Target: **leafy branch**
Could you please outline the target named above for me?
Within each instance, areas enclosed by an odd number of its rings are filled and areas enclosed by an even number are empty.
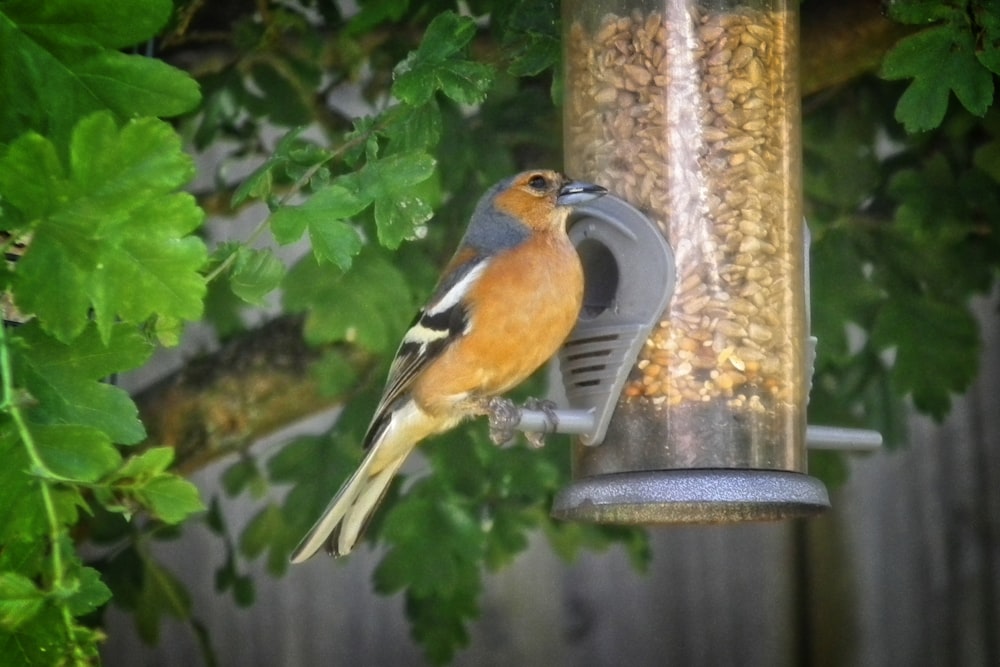
[[[120,48],[151,37],[170,16],[170,2],[150,0],[117,11],[105,2],[6,3],[0,9],[0,56],[9,65],[0,76],[0,92],[6,101],[0,113],[0,226],[11,238],[28,240],[21,262],[5,264],[0,289],[32,321],[0,334],[3,407],[0,417],[0,452],[5,463],[0,480],[0,652],[20,664],[89,664],[96,660],[101,631],[82,619],[105,605],[112,593],[97,570],[84,564],[70,537],[88,511],[101,511],[128,518],[140,511],[157,522],[177,523],[203,508],[195,487],[169,471],[173,450],[154,448],[126,458],[119,447],[138,444],[146,434],[130,396],[100,379],[145,364],[152,350],[151,339],[176,340],[182,319],[200,319],[205,287],[199,272],[206,258],[204,244],[191,234],[203,219],[191,196],[177,191],[194,173],[174,128],[152,116],[181,114],[198,103],[197,84],[187,75],[153,59],[119,52]]]
[[[939,126],[944,118],[951,92],[971,114],[982,117],[992,104],[994,92],[994,76],[1000,73],[1000,58],[997,47],[1000,42],[1000,24],[994,7],[984,0],[961,0],[957,2],[929,2],[925,0],[904,0],[890,4],[889,13],[893,19],[905,24],[931,26],[901,40],[887,55],[882,65],[881,74],[886,79],[914,79],[900,97],[896,107],[896,118],[911,132],[931,130]]]
[[[13,421],[30,463],[33,474],[39,477],[39,488],[48,528],[48,537],[51,545],[50,586],[52,596],[63,596],[67,590],[65,582],[66,573],[62,553],[62,526],[57,513],[50,486],[53,482],[68,481],[48,469],[41,458],[18,402],[12,382],[11,363],[4,327],[0,327],[0,380],[2,384],[2,398],[0,402],[0,409],[7,413]],[[17,627],[39,612],[45,598],[30,579],[14,572],[4,572],[0,590],[2,602],[0,624],[9,627]],[[73,618],[67,605],[60,605],[61,617],[67,638],[73,636],[75,630]],[[75,644],[73,648],[73,659],[79,663],[85,660],[83,644]]]

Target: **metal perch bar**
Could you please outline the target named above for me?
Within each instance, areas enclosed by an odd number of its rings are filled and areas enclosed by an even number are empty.
[[[882,445],[882,437],[880,433],[870,430],[822,426],[807,426],[806,441],[809,448],[819,450],[837,450],[859,452],[869,452],[878,450]],[[553,432],[582,435],[591,433],[595,427],[595,413],[594,409],[586,410],[561,409],[554,411],[558,423],[554,425],[549,416],[544,411],[521,408],[518,430],[530,432]]]

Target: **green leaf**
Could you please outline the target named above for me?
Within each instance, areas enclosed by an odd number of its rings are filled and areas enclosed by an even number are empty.
[[[41,609],[45,601],[45,593],[38,589],[33,581],[15,572],[0,572],[0,626],[8,630],[12,630],[34,617]]]
[[[305,337],[312,343],[351,342],[373,351],[389,352],[394,349],[413,312],[413,303],[406,278],[388,257],[369,246],[359,254],[349,271],[345,273],[328,266],[320,266],[312,256],[303,258],[289,272],[284,283],[284,302],[287,309],[294,312],[306,312]]]
[[[468,43],[474,38],[477,30],[474,19],[468,16],[462,16],[452,11],[446,11],[437,15],[428,25],[416,53],[419,59],[429,62],[440,62],[460,54]]]
[[[40,611],[28,621],[20,625],[16,630],[9,631],[0,624],[0,655],[8,665],[39,665],[80,664],[80,653],[85,655],[90,654],[92,660],[96,660],[96,638],[92,633],[77,625],[74,637],[69,638],[61,611],[54,605],[44,605]]]
[[[395,546],[381,561],[374,575],[376,590],[387,595],[404,589],[417,597],[427,597],[442,591],[451,591],[470,578],[478,580],[477,563],[483,549],[483,536],[478,523],[452,500],[411,493],[399,501],[384,521],[381,537]]]
[[[271,215],[271,228],[276,240],[285,245],[299,240],[304,232],[308,230],[314,254],[318,261],[329,261],[344,269],[348,268],[353,258],[361,250],[362,240],[356,229],[346,220],[359,213],[372,202],[369,196],[348,186],[349,181],[340,179],[313,193],[302,205],[281,207]]]
[[[159,636],[160,623],[164,615],[168,614],[178,619],[184,620],[190,618],[191,608],[190,598],[185,588],[170,572],[157,563],[146,558],[143,562],[141,589],[135,601],[135,621],[140,637],[149,644],[155,644]]]
[[[896,117],[909,132],[929,130],[939,126],[943,120],[948,104],[949,90],[953,92],[967,110],[978,116],[984,115],[992,101],[994,87],[991,73],[981,66],[975,55],[975,46],[971,32],[963,28],[961,19],[946,24],[929,28],[901,40],[885,58],[881,72],[883,77],[890,80],[912,78],[912,82],[900,98],[896,108]]]
[[[35,130],[61,140],[68,138],[73,122],[91,112],[108,108],[120,122],[139,115],[156,116],[174,116],[195,108],[200,98],[197,83],[186,73],[155,59],[121,53],[119,49],[149,39],[169,19],[173,8],[169,0],[143,0],[124,4],[108,0],[48,0],[43,3],[26,0],[4,2],[0,10],[0,80],[0,144],[28,130]]]
[[[405,597],[405,610],[411,625],[411,634],[422,646],[428,660],[435,665],[445,665],[452,661],[457,650],[468,645],[470,639],[466,624],[479,615],[478,599],[480,590],[479,586],[461,586],[445,595],[424,598],[408,593]]]
[[[826,109],[803,118],[804,159],[808,162],[810,168],[803,171],[804,193],[812,204],[819,202],[833,207],[832,215],[852,215],[872,197],[880,183],[883,170],[874,147],[875,131],[868,106],[861,101],[847,109],[836,108]]]
[[[406,153],[395,154],[385,158],[370,162],[357,175],[361,192],[368,194],[373,199],[395,196],[406,193],[409,189],[423,182],[433,175],[436,162],[433,156],[421,151],[415,151]]]
[[[236,559],[231,550],[227,548],[227,556],[223,564],[215,571],[215,591],[221,593],[231,589],[234,599],[239,606],[244,607],[252,606],[256,596],[253,578],[238,571],[236,565]]]
[[[559,40],[546,35],[533,36],[523,44],[520,51],[512,57],[508,72],[513,76],[520,77],[535,76],[555,66],[559,61],[561,47]]]
[[[3,463],[0,467],[0,544],[6,544],[17,541],[25,541],[46,534],[48,527],[38,479],[28,474],[31,464],[23,444],[17,435],[17,431],[7,416],[3,414],[0,418],[0,459]]]
[[[297,127],[292,129],[280,139],[274,151],[267,157],[263,163],[247,176],[234,192],[231,201],[231,206],[235,208],[250,198],[265,200],[272,192],[275,170],[286,165],[288,161],[288,153],[297,141],[299,136],[307,128],[303,127]]]
[[[224,471],[220,480],[227,495],[233,497],[248,489],[254,498],[259,498],[266,494],[268,487],[254,458],[247,456],[242,456]]]
[[[814,307],[812,315],[812,330],[819,340],[817,352],[821,359],[833,357],[843,357],[849,353],[847,325],[851,323],[866,325],[869,321],[862,316],[883,300],[880,291],[865,274],[864,266],[866,259],[860,255],[851,238],[843,229],[832,228],[814,241],[811,251],[811,297],[814,304],[822,304],[822,308]]]
[[[378,0],[359,2],[360,11],[350,19],[349,29],[352,34],[362,34],[387,21],[396,21],[403,17],[410,5],[410,0]]]
[[[405,589],[406,608],[414,637],[423,645],[428,658],[435,664],[443,664],[451,658],[457,648],[468,643],[467,622],[478,614],[478,597],[482,587],[480,568],[484,553],[485,535],[477,518],[454,494],[449,495],[439,482],[433,479],[422,482],[397,501],[381,526],[380,536],[392,546],[373,573],[374,588],[383,595]]]
[[[379,564],[374,574],[375,589],[382,594],[390,594],[404,590],[413,597],[422,598],[440,596],[460,590],[471,583],[477,583],[478,575],[476,562],[481,548],[481,537],[476,526],[467,517],[453,511],[454,504],[435,502],[431,499],[415,500],[406,499],[399,502],[385,520],[386,540],[401,545],[390,550]],[[465,534],[468,538],[451,544],[453,529]],[[399,526],[402,521],[412,521],[405,534],[401,534]],[[431,532],[422,535],[416,534],[421,528]],[[449,531],[445,539],[440,539],[442,531]],[[403,545],[421,550],[408,551]],[[468,552],[463,551],[463,546],[473,550]]]
[[[885,263],[894,268],[894,272],[911,276],[933,295],[942,300],[961,299],[970,293],[988,291],[995,280],[992,258],[997,256],[998,243],[995,234],[982,224],[1000,204],[996,186],[983,172],[973,169],[957,173],[942,154],[934,154],[914,169],[900,169],[890,180],[887,192],[897,203],[891,237],[882,251]]]
[[[259,471],[253,459],[246,457],[241,457],[224,470],[220,478],[221,484],[227,495],[231,497],[237,495],[243,491],[255,477],[259,476]]]
[[[14,291],[20,308],[36,314],[45,328],[66,342],[78,336],[93,316],[105,341],[115,321],[139,323],[154,315],[191,320],[200,318],[206,285],[199,271],[207,258],[203,242],[190,234],[201,224],[203,214],[189,194],[176,192],[194,173],[190,158],[181,150],[179,138],[169,125],[154,119],[138,119],[118,129],[109,113],[97,113],[81,121],[74,131],[70,165],[62,169],[54,159],[55,150],[47,140],[31,133],[15,142],[0,160],[0,187],[6,199],[29,219],[36,220],[31,249],[18,264],[14,277]],[[40,185],[48,195],[36,200]]]
[[[398,196],[381,198],[375,201],[375,218],[378,230],[379,240],[384,246],[390,249],[396,249],[403,241],[419,237],[421,225],[433,216],[433,210],[425,201],[417,197],[397,195]]]
[[[995,182],[1000,183],[1000,139],[995,139],[983,145],[976,150],[975,155],[975,165],[987,173]]]
[[[248,175],[233,194],[231,204],[234,208],[250,198],[268,200],[273,193],[273,186],[276,179],[289,177],[297,180],[306,172],[329,160],[332,156],[330,152],[300,137],[307,128],[302,126],[294,128],[284,135],[264,162]],[[293,175],[292,171],[303,171]]]
[[[967,234],[969,225],[967,211],[960,200],[953,195],[957,192],[956,179],[945,157],[939,153],[928,159],[919,169],[902,169],[893,175],[886,190],[899,203],[894,218],[898,229],[925,245],[932,246],[938,244],[950,246]]]
[[[154,477],[136,489],[136,496],[141,499],[154,515],[168,524],[177,524],[192,514],[205,509],[197,489],[191,482],[172,474],[159,474]]]
[[[93,326],[87,328],[71,346],[47,336],[34,322],[18,328],[13,338],[16,343],[14,358],[16,373],[37,403],[28,412],[33,420],[45,424],[73,424],[98,429],[114,442],[131,445],[145,438],[145,430],[138,418],[137,409],[128,394],[121,389],[99,381],[113,373],[138,367],[148,358],[152,348],[139,332],[125,325],[117,325],[110,330],[107,344],[103,343]]]
[[[173,9],[169,0],[140,0],[123,5],[115,0],[50,0],[44,3],[35,3],[28,0],[9,0],[4,7],[4,12],[13,20],[22,18],[25,31],[45,43],[57,40],[72,45],[92,44],[117,49],[132,46],[153,36],[169,19]]]
[[[282,573],[287,567],[287,551],[281,548],[282,544],[280,540],[275,545],[275,537],[287,534],[288,530],[284,517],[279,507],[272,504],[268,504],[250,520],[240,537],[239,543],[241,552],[249,558],[253,559],[265,552],[269,552],[268,563],[268,570],[273,573]]]
[[[420,46],[394,68],[392,92],[394,96],[412,106],[425,105],[438,90],[457,102],[465,104],[474,104],[482,102],[495,77],[495,70],[489,65],[468,60],[460,55],[477,30],[473,18],[460,16],[449,10],[436,16],[428,26]]]
[[[939,0],[899,0],[886,5],[890,19],[903,23],[917,25],[922,25],[950,18],[955,10],[950,3],[943,3]]]
[[[881,348],[895,350],[895,359],[890,372],[898,391],[911,394],[916,407],[939,420],[944,418],[950,406],[950,394],[964,392],[975,377],[980,343],[976,321],[963,304],[937,301],[928,298],[895,296],[886,302],[879,315],[872,332],[872,340]]]
[[[503,35],[502,44],[510,59],[508,71],[512,76],[535,76],[557,64],[560,57],[561,41],[559,15],[559,4],[553,0],[533,0],[529,2],[517,2],[507,8],[497,8],[490,21],[499,20],[503,25]],[[505,10],[510,12],[505,16]]]
[[[251,305],[264,305],[264,297],[277,288],[280,284],[285,272],[285,266],[269,248],[253,249],[241,245],[236,251],[236,258],[229,277],[232,292]]]
[[[254,96],[246,106],[258,116],[268,118],[277,125],[290,126],[307,124],[313,119],[313,111],[310,107],[311,97],[315,94],[312,82],[300,81],[289,61],[274,61],[254,60],[246,73],[263,95],[259,97]]]
[[[284,520],[277,506],[268,504],[250,521],[240,537],[240,551],[249,558],[255,558],[264,552],[270,543],[270,537],[276,530],[280,530]]]
[[[982,65],[996,74],[1000,74],[1000,15],[995,6],[990,5],[991,0],[972,1],[970,9],[980,32],[977,36],[977,44],[982,46],[976,50],[976,55]]]
[[[228,281],[213,280],[209,282],[205,302],[204,322],[212,326],[221,341],[229,340],[236,334],[246,330],[247,326],[243,319],[243,312],[247,303],[235,295]],[[230,252],[235,252],[235,248],[230,248]]]
[[[355,368],[345,357],[342,350],[331,350],[326,353],[316,362],[311,365],[310,370],[311,374],[319,384],[320,390],[324,396],[339,397],[359,383],[359,379]]]
[[[74,576],[74,591],[66,601],[67,606],[73,616],[81,616],[96,609],[108,601],[111,597],[111,592],[101,579],[98,571],[90,567],[80,567]]]
[[[349,268],[353,259],[360,251],[363,244],[362,239],[356,227],[348,223],[337,220],[330,220],[309,225],[309,235],[314,256],[320,262],[330,262],[340,268],[345,270]]]
[[[36,576],[43,571],[46,557],[49,555],[48,546],[45,542],[32,539],[22,535],[19,539],[7,539],[4,543],[4,548],[0,553],[0,571],[15,571],[30,578]]]
[[[375,199],[374,213],[379,240],[387,248],[396,249],[404,240],[415,238],[421,225],[432,217],[433,211],[424,200],[412,192],[414,187],[428,180],[434,173],[435,159],[423,151],[397,154],[369,163],[358,175],[361,190],[371,194]]]
[[[146,450],[136,455],[130,456],[115,473],[115,479],[138,479],[154,476],[167,470],[174,459],[174,449],[170,447],[154,447]]]
[[[415,107],[403,104],[396,105],[384,113],[385,133],[390,141],[390,153],[400,153],[428,150],[434,148],[440,140],[442,132],[442,119],[440,109],[435,99],[431,98],[427,103]]]
[[[205,509],[196,487],[187,480],[166,471],[174,457],[173,447],[162,447],[149,449],[125,461],[120,468],[107,477],[103,486],[95,490],[101,503],[110,511],[122,513],[129,517],[139,504],[166,524],[177,524],[192,514]]]
[[[104,433],[94,428],[72,424],[32,425],[31,432],[40,457],[49,471],[64,479],[88,483],[95,482],[116,468],[121,463],[121,456]]]

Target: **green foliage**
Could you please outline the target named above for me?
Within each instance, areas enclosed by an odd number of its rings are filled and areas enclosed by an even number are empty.
[[[1,287],[33,321],[0,334],[0,454],[4,462],[0,483],[0,653],[13,664],[88,664],[94,662],[101,632],[80,620],[106,604],[112,593],[95,568],[85,566],[70,540],[70,533],[96,502],[99,509],[129,517],[138,511],[158,522],[177,523],[203,508],[192,484],[168,471],[173,450],[153,450],[125,459],[119,447],[139,443],[146,435],[130,396],[102,379],[144,365],[152,351],[151,337],[172,338],[177,321],[200,319],[206,282],[200,272],[206,257],[204,243],[191,235],[203,218],[191,195],[176,192],[193,176],[193,164],[172,127],[154,116],[173,116],[193,108],[200,98],[193,78],[157,60],[118,51],[153,36],[168,19],[173,8],[167,0],[144,0],[123,8],[104,0],[74,2],[6,2],[0,9],[0,97],[0,227],[14,238],[30,239],[30,250],[17,265],[5,265]]]
[[[0,223],[5,245],[30,241],[21,261],[2,267],[0,290],[32,319],[0,336],[0,655],[24,664],[87,664],[96,661],[100,612],[109,601],[130,612],[144,641],[156,642],[164,617],[186,621],[209,664],[214,660],[210,639],[183,584],[155,555],[155,544],[205,508],[194,487],[172,472],[173,450],[150,443],[131,398],[107,378],[146,365],[157,345],[177,343],[185,322],[203,321],[225,337],[242,329],[244,309],[265,306],[303,317],[306,341],[324,349],[309,371],[345,407],[330,433],[296,439],[265,462],[245,453],[222,473],[223,493],[250,496],[260,507],[244,530],[231,532],[221,502],[213,498],[203,519],[223,545],[215,587],[245,607],[256,595],[247,562],[261,558],[274,576],[288,569],[288,554],[362,455],[358,448],[399,335],[433,285],[483,188],[523,166],[559,165],[559,9],[555,1],[367,1],[349,18],[330,0],[225,4],[222,34],[210,2],[88,0],[6,0],[0,8]],[[993,105],[995,75],[1000,72],[1000,10],[987,0],[900,0],[887,5],[891,18],[916,27],[882,62],[883,83],[865,78],[810,104],[804,127],[808,217],[813,234],[812,327],[820,341],[810,421],[875,426],[893,443],[903,442],[903,399],[938,419],[975,376],[980,342],[968,301],[992,288],[1000,258],[1000,115]],[[378,593],[402,595],[414,635],[432,663],[444,664],[469,640],[468,625],[479,613],[483,573],[505,567],[540,533],[562,558],[618,544],[641,570],[651,557],[643,531],[552,522],[545,510],[569,476],[565,447],[496,449],[477,423],[429,444],[422,459],[432,474],[399,479],[368,531],[368,543],[383,550],[372,584]],[[197,196],[183,192],[194,175],[194,150],[221,155],[218,172],[199,181]],[[247,214],[202,235],[202,202]],[[813,469],[832,482],[846,475],[842,459],[826,453],[813,459]],[[85,564],[73,541],[88,535],[100,554]],[[157,44],[192,75],[154,57]]]
[[[68,539],[69,528],[78,522],[90,494],[105,510],[129,515],[140,509],[167,523],[177,523],[203,508],[193,485],[166,470],[173,458],[173,449],[153,449],[125,460],[113,443],[131,444],[144,435],[131,401],[121,390],[94,382],[94,375],[132,367],[148,357],[149,346],[137,332],[120,323],[109,331],[109,345],[105,345],[92,325],[71,346],[48,337],[35,322],[0,337],[0,370],[3,376],[3,414],[0,418],[0,455],[6,463],[0,477],[0,541],[5,545],[0,564],[0,644],[6,656],[18,656],[31,665],[45,652],[51,664],[78,664],[90,661],[100,634],[81,625],[77,619],[104,604],[111,594],[94,569],[84,566]]]
[[[203,216],[190,195],[174,192],[194,174],[191,159],[181,151],[178,137],[167,124],[152,118],[137,119],[118,129],[110,112],[98,112],[82,119],[74,129],[69,146],[69,165],[61,165],[56,147],[47,139],[31,131],[14,140],[0,161],[0,186],[9,205],[30,227],[15,226],[7,231],[33,234],[32,252],[25,255],[11,281],[18,306],[36,315],[58,339],[69,342],[83,331],[92,313],[105,344],[114,321],[141,322],[155,315],[169,319],[199,319],[206,287],[199,271],[206,258],[203,243],[189,234],[200,225]]]
[[[392,92],[398,99],[414,107],[425,105],[438,90],[457,103],[474,104],[482,102],[493,81],[494,75],[493,69],[488,65],[467,59],[462,52],[477,31],[474,21],[468,17],[462,17],[450,12],[445,12],[433,19],[427,28],[420,46],[394,69]]]
[[[965,0],[947,3],[924,0],[900,0],[889,5],[890,16],[900,22],[917,25],[936,24],[900,41],[886,57],[882,66],[882,76],[888,79],[914,79],[896,105],[896,118],[911,132],[930,130],[939,126],[944,118],[948,104],[949,92],[953,92],[962,105],[970,112],[978,116],[983,116],[992,103],[994,92],[994,74],[1000,74],[1000,58],[997,47],[1000,42],[1000,28],[995,7],[991,8],[987,0]]]
[[[394,351],[416,307],[404,275],[381,251],[370,249],[358,257],[352,270],[346,273],[317,263],[312,257],[303,258],[290,270],[285,286],[284,303],[289,312],[306,312],[305,337],[313,343],[347,342],[356,344],[367,350],[389,354]]]
[[[171,0],[145,0],[123,4],[108,0],[54,0],[40,3],[29,0],[10,0],[0,7],[0,48],[4,65],[0,74],[0,144],[30,131],[38,132],[64,146],[77,121],[92,112],[108,110],[118,122],[138,116],[174,117],[193,108],[199,101],[198,87],[192,78],[158,60],[122,53],[119,49],[135,45],[153,37],[172,14]]]
[[[997,180],[981,167],[990,164],[982,146],[984,128],[995,127],[998,112],[992,107],[981,121],[961,112],[952,113],[941,130],[951,141],[927,141],[922,135],[901,135],[883,110],[892,107],[884,89],[870,82],[855,86],[845,104],[827,104],[805,118],[806,175],[805,190],[811,208],[808,217],[813,233],[812,300],[814,330],[819,339],[817,370],[810,408],[811,420],[865,424],[879,429],[891,445],[906,440],[897,395],[909,396],[918,409],[940,420],[948,413],[952,396],[965,390],[975,377],[980,352],[978,331],[969,307],[970,297],[988,292],[995,282],[1000,254]],[[892,147],[875,150],[880,137],[888,137]]]

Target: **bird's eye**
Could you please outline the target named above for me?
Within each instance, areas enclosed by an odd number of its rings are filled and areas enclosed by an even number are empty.
[[[543,176],[539,174],[535,174],[529,178],[528,185],[535,190],[544,191],[548,189],[549,184],[547,179]]]

